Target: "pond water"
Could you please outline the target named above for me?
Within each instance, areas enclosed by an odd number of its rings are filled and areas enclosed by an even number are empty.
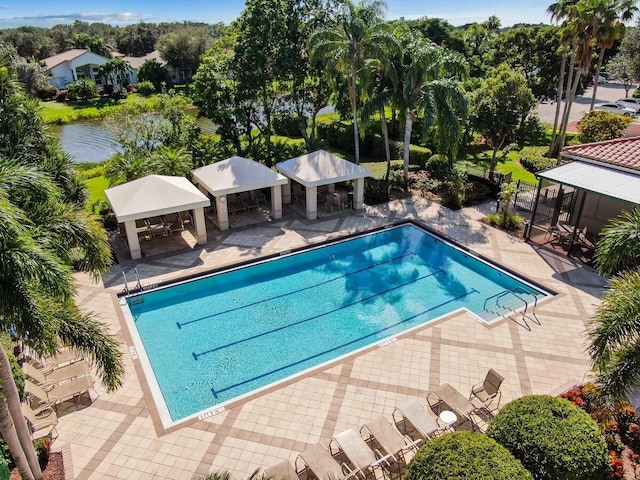
[[[110,156],[119,151],[119,146],[115,141],[112,133],[103,121],[81,121],[68,124],[60,125],[50,125],[49,130],[60,139],[63,148],[72,158],[75,163],[95,163],[108,159]],[[214,133],[215,129],[214,125],[209,119],[203,118],[198,118],[197,121],[203,133]]]

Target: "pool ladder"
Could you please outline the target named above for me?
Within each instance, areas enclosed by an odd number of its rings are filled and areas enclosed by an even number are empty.
[[[131,298],[130,301],[131,304],[138,304],[144,302],[143,291],[144,290],[142,286],[137,268],[134,268],[134,272],[136,279],[136,288],[139,294]],[[128,282],[125,271],[123,269],[122,274],[124,281],[124,290],[127,295],[131,294],[130,290],[128,286]]]
[[[521,326],[531,331],[528,320],[538,325],[542,325],[534,312],[537,305],[538,297],[534,294],[521,287],[517,287],[502,291],[485,299],[483,310],[503,318],[509,318]],[[520,320],[517,319],[518,313],[522,315]],[[532,298],[532,300],[527,299],[526,297]]]

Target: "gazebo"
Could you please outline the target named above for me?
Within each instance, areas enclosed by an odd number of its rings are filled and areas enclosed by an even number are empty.
[[[210,205],[210,201],[207,196],[200,192],[190,181],[183,177],[151,175],[105,190],[106,196],[119,223],[124,223],[129,247],[132,259],[138,259],[142,258],[136,223],[137,220],[189,210],[193,210],[193,215],[198,245],[204,245],[207,241],[204,208]]]
[[[276,164],[276,168],[284,175],[304,186],[306,190],[305,202],[307,219],[312,220],[317,219],[317,200],[318,186],[328,185],[331,192],[335,183],[353,180],[354,185],[353,202],[353,209],[358,210],[363,208],[364,186],[364,177],[371,176],[371,172],[367,169],[323,150],[319,150],[314,152],[284,161]],[[291,191],[289,183],[284,189],[283,198],[284,203],[291,203]]]
[[[280,219],[282,215],[282,204],[281,185],[289,184],[287,178],[281,175],[262,164],[246,158],[236,156],[197,169],[192,172],[194,180],[198,185],[202,192],[209,192],[215,199],[215,203],[219,230],[225,230],[229,229],[229,221],[226,195],[267,188],[271,188],[271,214],[276,219]]]

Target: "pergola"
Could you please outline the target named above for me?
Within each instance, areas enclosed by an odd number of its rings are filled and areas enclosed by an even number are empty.
[[[204,208],[210,205],[210,201],[207,196],[200,192],[190,181],[183,177],[150,175],[139,179],[105,190],[106,196],[119,223],[124,223],[129,247],[132,259],[140,259],[142,255],[136,227],[136,220],[175,213],[192,209],[198,245],[204,245],[207,241]]]
[[[278,163],[276,167],[281,173],[304,186],[306,190],[306,217],[310,220],[317,220],[317,186],[328,185],[331,192],[335,183],[353,180],[354,184],[353,210],[362,209],[364,193],[364,178],[372,175],[369,170],[342,158],[333,155],[323,150],[319,150],[314,152],[307,154]],[[291,190],[288,183],[284,188],[283,199],[284,203],[291,203]]]
[[[272,216],[276,219],[282,218],[282,204],[281,185],[287,185],[288,181],[286,177],[255,161],[242,157],[237,156],[196,169],[192,172],[194,180],[203,192],[208,192],[215,197],[215,203],[219,230],[225,230],[229,229],[229,221],[226,195],[267,188],[271,188],[271,208]]]

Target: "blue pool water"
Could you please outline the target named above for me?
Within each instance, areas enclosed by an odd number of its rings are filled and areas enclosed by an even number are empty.
[[[172,420],[176,421],[384,339],[463,307],[486,319],[493,315],[483,309],[486,299],[505,290],[516,289],[540,297],[546,294],[431,235],[411,223],[359,237],[145,293],[143,304],[129,300],[131,314]]]

